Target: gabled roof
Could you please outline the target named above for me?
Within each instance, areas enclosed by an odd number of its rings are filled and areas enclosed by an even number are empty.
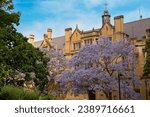
[[[146,34],[146,29],[150,29],[150,18],[145,18],[147,19],[143,19],[131,22],[125,23],[124,24],[124,32],[129,35],[129,38],[137,38],[139,41],[139,39],[143,39],[143,36],[147,35]]]
[[[56,45],[55,44],[57,45],[57,49],[63,49],[63,48],[65,41],[65,36],[59,36],[61,37],[52,38],[52,45]],[[44,40],[40,41],[38,41],[34,42],[34,47],[39,48],[40,48],[42,43],[43,43]],[[47,42],[47,41],[46,40],[46,42]],[[48,43],[48,45],[49,45],[49,44]]]
[[[34,47],[39,48],[41,45],[43,41],[42,39],[42,41],[38,41],[34,42]]]
[[[81,34],[82,33],[79,29],[77,24],[76,27],[72,34],[70,38],[72,38],[72,37],[76,31]]]
[[[64,46],[65,42],[65,36],[61,36],[59,37],[54,38],[53,37],[52,42],[57,45],[57,49],[61,49],[62,50]]]
[[[129,35],[129,38],[137,38],[139,41],[139,39],[143,39],[143,36],[147,35],[146,34],[146,29],[150,29],[150,18],[145,18],[147,19],[143,19],[131,22],[125,23],[124,24],[124,32]],[[63,49],[65,42],[65,36],[59,36],[61,37],[56,37],[52,39],[52,42],[57,45],[57,49]],[[43,41],[38,41],[34,43],[35,48],[36,47],[40,47]],[[91,33],[94,31],[92,30],[86,30],[88,31],[83,31],[83,33]],[[97,32],[101,29],[98,28],[99,29],[95,29],[93,30]],[[112,24],[111,26],[113,27]]]
[[[83,31],[83,33],[92,33],[93,31],[98,32],[99,32],[100,29],[98,28],[99,29],[89,30]]]
[[[124,33],[130,36],[128,37],[130,38],[136,38],[138,40],[143,39],[143,38],[146,34],[146,29],[150,29],[150,18],[145,18],[147,19],[143,19],[131,22],[125,23],[124,24]],[[93,30],[86,30],[88,31],[84,31],[84,33],[92,33]],[[100,28],[94,30],[97,31],[98,31],[102,29],[103,28],[98,29]],[[115,27],[110,24],[110,25],[113,29]]]

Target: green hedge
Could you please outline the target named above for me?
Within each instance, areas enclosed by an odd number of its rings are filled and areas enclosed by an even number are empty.
[[[57,98],[51,94],[49,93],[48,95],[40,96],[39,99],[42,100],[57,100]]]
[[[39,95],[39,94],[33,91],[25,90],[21,87],[16,87],[7,85],[7,86],[2,87],[0,93],[0,100],[40,100],[38,99],[43,100],[56,100],[57,98],[49,93],[48,95],[40,96]]]
[[[21,99],[26,100],[39,100],[39,96],[36,92],[30,91],[24,91],[23,98]]]
[[[22,88],[20,87],[8,86],[4,86],[1,90],[0,95],[0,99],[3,100],[38,100],[39,99],[39,95],[35,92],[31,91],[26,91]]]

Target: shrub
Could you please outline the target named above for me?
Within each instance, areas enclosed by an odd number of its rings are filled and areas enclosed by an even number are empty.
[[[0,99],[3,100],[38,100],[39,99],[39,95],[35,92],[34,91],[30,91],[24,90],[24,89],[20,87],[8,86],[4,86],[1,90],[0,95]]]
[[[21,87],[17,87],[8,85],[3,87],[2,86],[0,93],[0,100],[40,100],[38,99],[43,100],[56,100],[57,98],[51,94],[49,92],[48,95],[44,95],[39,97],[38,93],[37,93],[34,91],[25,90]]]
[[[36,92],[32,91],[24,91],[23,100],[38,100],[39,98],[39,96]]]
[[[57,100],[57,98],[51,94],[49,92],[48,95],[40,96],[39,99],[42,100]]]
[[[0,99],[3,100],[21,100],[23,95],[23,89],[21,88],[16,87],[12,86],[4,86],[1,90],[0,95]]]

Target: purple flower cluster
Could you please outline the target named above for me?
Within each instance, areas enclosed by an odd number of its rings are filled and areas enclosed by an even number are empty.
[[[66,92],[70,90],[74,92],[74,94],[79,95],[77,94],[85,93],[90,90],[100,91],[104,93],[107,97],[114,91],[118,91],[118,75],[120,75],[120,82],[122,95],[123,95],[125,99],[135,99],[139,98],[139,96],[134,90],[134,86],[139,82],[138,78],[136,74],[136,65],[137,63],[135,51],[135,47],[131,44],[129,40],[125,39],[123,39],[120,41],[113,42],[109,40],[109,39],[105,37],[106,38],[100,38],[97,44],[89,45],[86,46],[81,49],[77,54],[72,57],[72,59],[68,61],[67,65],[70,69],[65,71],[61,74],[60,74],[57,80],[60,84],[64,92]],[[60,67],[56,68],[57,62],[52,61],[47,65],[55,64],[55,68],[60,69],[58,68]]]

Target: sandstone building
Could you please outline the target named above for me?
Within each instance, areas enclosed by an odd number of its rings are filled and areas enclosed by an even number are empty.
[[[111,17],[108,10],[106,8],[102,16],[102,24],[101,28],[84,31],[79,29],[77,24],[76,27],[73,31],[72,28],[66,28],[65,31],[65,35],[60,37],[57,37],[53,38],[52,35],[52,29],[48,29],[46,34],[44,34],[44,38],[42,41],[34,42],[34,35],[30,35],[29,42],[34,46],[40,48],[44,48],[49,50],[50,48],[54,48],[58,50],[63,50],[64,55],[69,59],[70,58],[76,53],[80,50],[80,48],[88,44],[94,44],[100,37],[105,36],[109,37],[111,41],[119,40],[117,39],[129,38],[131,39],[133,44],[136,46],[137,52],[138,61],[137,70],[137,74],[141,77],[143,73],[143,69],[145,57],[145,53],[143,51],[145,44],[146,37],[148,32],[150,32],[150,18],[142,19],[136,21],[125,23],[124,22],[124,16],[118,16],[114,17],[114,25],[112,25],[110,21],[110,17]],[[145,86],[141,86],[134,90],[142,94],[144,100],[146,98],[145,93]],[[105,99],[104,95],[100,94],[99,94],[95,97],[98,99]],[[150,100],[150,87],[148,87],[148,97]],[[80,97],[75,99],[77,99],[88,98],[85,96],[78,96]],[[71,96],[67,97],[71,99],[75,98],[76,97]],[[117,98],[114,94],[113,99],[117,99]],[[150,86],[149,82],[147,86]]]

